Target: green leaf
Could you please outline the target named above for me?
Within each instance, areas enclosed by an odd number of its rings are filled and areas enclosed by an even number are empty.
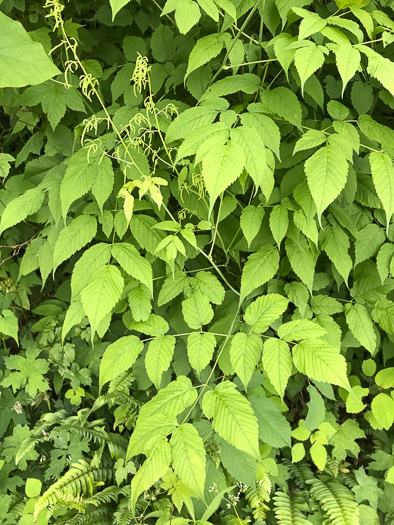
[[[111,255],[111,244],[99,243],[87,249],[82,256],[77,262],[74,267],[71,279],[71,284],[72,298],[77,297],[83,288],[85,288],[89,283],[94,273],[100,268],[102,268],[109,263]]]
[[[182,310],[185,321],[192,329],[200,329],[211,321],[213,317],[213,310],[208,300],[201,292],[197,290],[187,299],[182,302]]]
[[[128,302],[132,315],[133,319],[138,322],[143,322],[147,321],[151,312],[151,294],[146,286],[140,283],[134,282],[129,285]]]
[[[139,322],[135,321],[130,325],[129,329],[144,333],[144,334],[152,336],[160,336],[165,334],[169,330],[169,326],[167,322],[163,318],[159,316],[154,314],[150,314],[148,320],[143,322]]]
[[[115,17],[117,14],[130,0],[109,0],[112,12],[112,22],[115,18]]]
[[[207,297],[209,301],[215,304],[220,304],[223,302],[225,295],[225,289],[215,275],[210,272],[202,271],[196,274],[191,286],[195,286],[201,293]]]
[[[237,375],[238,375],[245,387],[246,390],[261,355],[262,345],[261,337],[254,334],[248,334],[240,332],[238,333],[232,338],[230,352],[231,363]]]
[[[147,456],[147,445],[152,436],[165,437],[175,430],[178,425],[176,417],[170,416],[166,414],[157,413],[154,416],[145,418],[139,418],[136,426],[131,436],[127,450],[126,459],[127,460],[136,455],[143,453]]]
[[[297,141],[293,151],[293,155],[300,151],[302,151],[313,148],[320,145],[326,141],[326,135],[322,131],[316,130],[311,129],[304,133],[302,137]]]
[[[124,281],[118,268],[112,265],[108,265],[101,269],[97,270],[93,276],[92,281],[81,291],[81,301],[85,312],[91,325],[92,331],[92,338],[98,326],[105,316],[109,314],[116,305],[123,291]]]
[[[305,427],[310,431],[317,429],[320,424],[324,421],[326,413],[325,403],[322,397],[318,391],[313,385],[309,385],[307,389],[310,395],[310,399],[308,403],[308,411],[306,419],[304,423]]]
[[[265,213],[263,207],[257,207],[253,205],[247,205],[242,211],[240,221],[241,228],[244,235],[247,241],[249,246],[260,230],[262,221]]]
[[[253,113],[245,113],[240,115],[241,121],[244,126],[250,127],[257,131],[266,147],[272,150],[279,159],[280,133],[279,128],[273,120],[267,116],[254,111]],[[257,112],[260,107],[260,104],[250,104],[248,108],[250,112],[253,107]],[[261,110],[264,110],[263,105]]]
[[[303,236],[300,236],[297,242],[290,238],[286,238],[285,243],[286,251],[291,267],[296,274],[308,288],[311,293],[312,289],[315,271],[315,258],[312,254],[306,240]]]
[[[198,5],[195,1],[191,0],[182,0],[177,3],[177,6],[175,12],[175,20],[180,32],[185,35],[193,26],[197,24],[200,19],[201,15],[200,10]]]
[[[297,49],[295,53],[294,60],[295,65],[301,80],[301,91],[303,95],[304,87],[305,83],[311,75],[317,71],[324,63],[324,55],[319,46],[314,44],[308,46]]]
[[[106,349],[101,360],[99,381],[101,390],[104,385],[124,372],[128,370],[132,366],[143,349],[144,345],[136,336],[125,336],[110,344]]]
[[[28,478],[26,481],[25,489],[26,495],[28,498],[35,498],[40,495],[42,486],[42,482],[38,479],[32,478]]]
[[[220,459],[222,464],[228,473],[236,480],[249,486],[253,486],[255,484],[257,472],[257,463],[255,459],[248,454],[237,449],[224,440],[221,440],[220,447]]]
[[[0,229],[0,235],[5,230],[17,224],[25,219],[30,215],[38,211],[41,206],[45,196],[44,192],[39,188],[33,188],[26,191],[25,193],[14,199],[7,205],[1,216]]]
[[[350,388],[347,376],[346,362],[344,357],[337,348],[320,339],[308,340],[298,344],[293,349],[293,362],[297,369],[302,373],[317,381],[325,382],[341,386],[347,390]]]
[[[164,282],[160,290],[158,300],[158,306],[162,306],[172,300],[176,297],[183,292],[188,282],[187,277],[185,273],[181,271],[177,271],[168,276]]]
[[[385,299],[375,302],[375,307],[372,312],[372,316],[375,322],[378,322],[381,328],[385,331],[390,334],[394,334],[394,304],[392,301]]]
[[[270,324],[274,322],[280,315],[282,315],[287,308],[288,304],[288,299],[276,293],[272,293],[259,297],[249,305],[245,312],[244,319],[247,324],[251,325],[254,332],[261,333],[265,332],[268,328]]]
[[[216,339],[214,335],[210,333],[206,333],[192,332],[187,339],[187,349],[189,361],[191,365],[196,371],[198,375],[211,362],[216,344]]]
[[[204,37],[198,40],[196,44],[192,50],[189,56],[187,71],[186,73],[186,77],[190,75],[190,73],[208,62],[215,57],[222,51],[224,43],[224,36],[215,33]]]
[[[60,233],[55,245],[53,257],[53,267],[54,271],[63,262],[71,257],[76,252],[92,241],[97,231],[97,223],[94,217],[87,215],[81,215],[73,219],[70,224],[65,227]]]
[[[394,400],[388,395],[384,393],[380,393],[372,399],[371,407],[373,415],[381,427],[387,430],[391,427],[394,421]]]
[[[289,223],[288,215],[288,211],[286,207],[282,205],[277,205],[272,208],[272,210],[270,214],[269,223],[272,234],[279,249],[281,243],[287,232]]]
[[[239,177],[244,166],[244,153],[241,146],[230,139],[226,144],[217,144],[213,145],[204,157],[202,164],[202,174],[207,191],[210,197],[210,211],[211,211],[219,195]]]
[[[254,290],[267,282],[274,277],[279,267],[279,254],[276,248],[271,245],[264,245],[255,253],[251,254],[245,264],[242,272],[240,298],[241,301]]]
[[[112,191],[114,183],[114,172],[112,166],[111,160],[105,155],[101,160],[101,161],[95,164],[95,173],[91,191],[97,202],[101,211],[102,211],[104,203],[106,202],[110,195]]]
[[[315,339],[319,338],[323,336],[327,333],[325,329],[313,322],[306,319],[300,319],[292,321],[282,324],[278,329],[278,334],[280,338],[286,341],[298,341],[304,339]]]
[[[8,176],[10,168],[10,163],[15,161],[14,157],[8,154],[4,153],[0,153],[0,178],[4,180]]]
[[[325,251],[329,258],[333,263],[338,272],[347,284],[350,272],[353,266],[353,262],[348,252],[350,244],[348,235],[338,226],[336,227],[332,227],[326,224],[325,230],[321,232],[320,238],[321,242],[321,248]]]
[[[216,22],[218,22],[219,18],[219,13],[217,8],[213,0],[197,0],[201,8]]]
[[[60,73],[57,67],[52,63],[41,44],[32,40],[20,22],[13,20],[0,12],[0,69],[2,73],[0,81],[0,88],[9,87],[23,87],[30,84],[33,85],[40,84]]]
[[[336,62],[338,70],[342,80],[343,85],[342,92],[342,97],[349,80],[351,80],[360,66],[361,56],[359,51],[353,46],[349,43],[350,44],[343,44],[339,45],[335,51]]]
[[[381,247],[377,256],[376,260],[377,268],[382,285],[391,272],[390,271],[390,264],[393,259],[394,255],[394,245],[390,243],[384,243]]]
[[[394,168],[392,160],[389,156],[381,152],[373,152],[369,154],[369,162],[371,167],[371,171],[374,184],[378,196],[381,201],[386,214],[387,232],[388,230],[391,218],[394,212]]]
[[[264,342],[262,362],[264,370],[275,389],[282,398],[283,398],[286,387],[292,371],[292,359],[289,346],[286,342],[273,338],[269,338]]]
[[[385,240],[385,234],[383,230],[376,224],[367,224],[359,233],[359,235],[355,242],[355,266],[367,259],[373,256],[379,249]]]
[[[346,183],[348,172],[348,164],[346,159],[341,150],[329,144],[321,148],[305,161],[305,172],[310,190],[317,209],[318,218],[321,225],[321,216],[323,212],[338,196],[344,187]]]
[[[347,323],[352,333],[362,346],[368,350],[374,355],[376,348],[376,335],[374,331],[372,321],[365,306],[356,303],[355,305],[349,303],[345,305],[345,314]]]
[[[325,466],[327,462],[327,451],[323,444],[320,443],[316,441],[311,447],[310,452],[312,460],[319,470],[323,471]]]
[[[130,244],[124,243],[114,243],[112,247],[111,253],[119,263],[124,270],[131,276],[138,280],[143,284],[146,285],[151,292],[153,291],[152,268],[150,264],[145,258],[141,256],[136,248]]]
[[[83,148],[75,154],[69,160],[66,172],[62,180],[60,188],[60,196],[63,218],[65,218],[72,203],[87,193],[91,189],[95,179],[96,171],[100,171],[98,158],[89,162],[88,157],[88,150]]]
[[[271,447],[280,448],[291,445],[291,428],[289,423],[281,412],[279,408],[274,401],[262,396],[251,396],[250,401],[258,419],[260,439]]]
[[[14,313],[11,310],[5,309],[1,311],[0,320],[0,333],[12,337],[18,344],[18,319]]]
[[[217,115],[217,111],[209,107],[203,106],[197,106],[199,107],[190,108],[183,112],[168,126],[166,134],[166,141],[169,142],[187,137],[193,132],[198,130],[198,129],[211,124]]]
[[[213,419],[213,427],[218,434],[236,448],[245,452],[260,460],[260,455],[258,445],[258,426],[256,417],[248,400],[237,391],[235,385],[229,381],[225,381],[216,386],[215,390],[210,390],[204,395],[202,403],[202,408],[205,415],[208,419]]]
[[[298,39],[303,40],[315,33],[318,33],[326,26],[327,22],[315,13],[307,12],[304,13],[304,10],[296,8],[293,8],[293,11],[303,17],[303,19],[300,24],[299,31]]]
[[[248,73],[226,77],[212,84],[206,92],[203,98],[226,96],[241,91],[248,94],[253,94],[259,90],[261,83],[260,78],[256,75]]]
[[[206,455],[203,442],[196,429],[192,424],[184,423],[174,430],[170,442],[172,453],[172,464],[175,472],[188,489],[197,496],[203,497],[206,473],[205,469]]]
[[[261,94],[261,101],[265,111],[269,113],[274,113],[300,129],[302,129],[301,123],[302,117],[301,105],[297,97],[290,89],[283,87],[279,87],[272,90],[264,90]]]
[[[159,390],[161,381],[162,375],[169,367],[174,353],[175,343],[175,337],[171,335],[166,335],[162,336],[158,336],[150,342],[145,357],[145,365],[148,376],[155,385]]]
[[[171,448],[166,438],[161,438],[157,439],[153,438],[148,457],[134,476],[131,483],[131,492],[130,507],[134,515],[135,508],[138,498],[143,492],[147,490],[167,472],[171,458]]]
[[[70,304],[68,309],[63,323],[62,330],[62,344],[66,336],[73,327],[81,323],[85,315],[82,305],[80,301],[75,301]]]
[[[383,369],[381,370],[376,374],[375,381],[378,386],[385,389],[394,387],[394,367],[390,367],[390,368]]]
[[[215,3],[229,15],[235,21],[237,20],[236,9],[232,1],[233,0],[215,0]]]
[[[265,148],[263,141],[253,128],[246,126],[241,126],[231,130],[231,143],[237,144],[243,152],[244,158],[244,163],[246,170],[254,182],[256,187],[261,189],[268,202],[274,186],[274,181],[272,173],[267,164]]]

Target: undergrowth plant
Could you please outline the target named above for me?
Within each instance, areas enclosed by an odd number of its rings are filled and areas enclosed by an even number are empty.
[[[393,423],[394,419],[394,129],[394,11],[391,0],[105,0],[47,1],[1,0],[0,5],[0,104],[1,108],[0,191],[1,266],[0,271],[0,525],[218,524],[343,525],[388,525],[394,521]]]

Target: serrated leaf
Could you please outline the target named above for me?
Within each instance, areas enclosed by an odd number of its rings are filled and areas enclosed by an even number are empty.
[[[176,474],[190,491],[199,497],[203,497],[206,474],[205,470],[206,456],[204,445],[202,440],[197,430],[192,424],[184,423],[177,428],[173,433],[170,442],[172,453],[172,465]]]
[[[394,168],[392,159],[384,153],[380,152],[373,152],[369,154],[369,162],[371,167],[371,171],[374,184],[378,196],[381,201],[386,214],[387,230],[388,230],[391,218],[394,212]]]
[[[99,378],[100,390],[108,382],[117,377],[124,372],[128,370],[132,366],[143,349],[144,345],[136,336],[125,336],[110,344],[106,349],[101,360]]]
[[[255,129],[260,136],[265,146],[271,150],[272,150],[279,159],[280,133],[279,128],[273,120],[267,116],[254,111],[253,113],[245,113],[240,115],[241,121],[243,125]],[[258,110],[259,106],[257,103],[254,107]],[[252,104],[249,105],[249,110],[251,110]]]
[[[249,305],[245,312],[244,319],[247,324],[251,325],[254,332],[261,333],[265,332],[271,323],[284,313],[288,305],[288,299],[276,293],[272,293],[259,297]]]
[[[302,118],[301,105],[296,95],[286,87],[279,87],[272,90],[264,90],[261,94],[261,101],[265,110],[269,113],[275,113],[287,121],[302,130],[301,122]]]
[[[213,427],[218,434],[232,445],[258,459],[260,459],[260,455],[258,447],[258,426],[256,417],[248,400],[237,391],[235,385],[229,381],[225,381],[216,386],[215,390],[210,390],[204,395],[202,403],[202,408],[205,415],[208,419],[213,419]]]
[[[216,34],[209,35],[199,39],[189,55],[188,65],[186,74],[186,78],[193,71],[209,62],[213,58],[215,57],[222,51],[224,43],[223,39],[221,35],[214,33]]]
[[[191,286],[195,286],[201,293],[207,297],[209,301],[215,304],[220,304],[223,302],[225,295],[225,289],[216,276],[210,272],[202,271],[196,274]]]
[[[72,203],[90,191],[94,182],[96,170],[100,169],[98,166],[99,160],[95,159],[89,162],[87,149],[83,148],[71,157],[68,163],[66,171],[60,186],[60,198],[63,218],[65,218]]]
[[[308,130],[296,143],[294,148],[293,155],[300,151],[302,151],[313,148],[320,145],[326,141],[326,135],[322,131],[318,130]]]
[[[254,290],[267,282],[274,277],[279,267],[279,254],[276,248],[271,245],[264,245],[257,252],[250,255],[242,271],[241,284],[240,299],[241,301]]]
[[[240,223],[242,231],[247,241],[249,246],[260,230],[262,221],[265,213],[263,207],[257,207],[253,205],[247,205],[242,211],[240,219]]]
[[[5,230],[17,224],[25,219],[30,215],[38,211],[41,206],[45,196],[44,192],[39,188],[33,188],[26,191],[26,192],[10,202],[2,213],[0,225],[0,234]]]
[[[114,19],[117,14],[130,0],[110,0],[110,4],[112,12],[112,20],[114,20]]]
[[[162,306],[172,300],[184,291],[186,285],[188,281],[185,273],[181,271],[177,271],[173,274],[170,274],[166,279],[163,284],[160,290],[158,300],[158,306]]]
[[[270,338],[265,341],[263,348],[263,353],[262,362],[264,370],[275,389],[282,398],[283,398],[286,387],[291,374],[292,366],[292,359],[288,343],[281,340],[273,338]]]
[[[107,266],[99,270],[94,274],[91,282],[81,291],[81,301],[85,312],[88,317],[92,330],[92,338],[97,327],[104,317],[111,312],[120,298],[123,290],[124,282],[120,272],[118,268],[108,264]]]
[[[145,491],[149,489],[153,484],[166,474],[170,464],[171,456],[171,448],[166,438],[162,438],[156,439],[150,450],[147,458],[134,476],[131,483],[131,490],[130,507],[132,512],[134,513],[136,504],[139,496]]]
[[[119,263],[124,270],[131,276],[138,280],[145,285],[146,285],[151,292],[153,291],[152,268],[150,264],[145,258],[140,255],[138,251],[133,245],[125,243],[114,243],[112,247],[111,253]]]
[[[145,357],[145,365],[147,373],[149,377],[158,390],[160,386],[162,375],[169,367],[174,353],[175,343],[175,337],[171,335],[165,335],[163,336],[159,336],[153,339],[149,344]]]
[[[288,211],[285,206],[281,205],[275,205],[270,214],[269,223],[272,234],[279,249],[281,243],[287,232],[289,223],[288,215]]]
[[[315,339],[319,338],[323,336],[327,333],[325,329],[313,322],[306,319],[300,319],[292,321],[282,324],[278,329],[278,334],[280,338],[286,341],[298,341],[304,339]]]
[[[63,323],[62,330],[62,344],[66,336],[73,327],[81,323],[85,315],[82,305],[80,301],[75,301],[70,304],[68,309]]]
[[[214,335],[209,333],[192,332],[188,337],[187,342],[187,349],[189,361],[191,365],[196,371],[198,375],[210,362],[212,358],[216,344],[216,339]]]
[[[309,12],[307,16],[306,15],[300,23],[298,39],[303,40],[315,33],[318,33],[326,26],[327,22],[318,15],[314,13]]]
[[[244,162],[245,168],[255,184],[256,188],[260,188],[268,201],[273,190],[274,182],[272,173],[267,164],[265,147],[263,142],[259,135],[255,132],[253,128],[246,126],[241,126],[231,130],[231,138],[233,142],[241,147],[244,155]]]
[[[130,285],[129,284],[128,303],[134,320],[138,322],[143,322],[148,320],[151,310],[151,294],[146,286],[139,283],[135,282]]]
[[[251,396],[250,401],[258,419],[260,439],[271,447],[280,448],[291,445],[291,426],[274,401],[266,397],[260,396]]]
[[[376,335],[373,328],[373,324],[370,316],[365,306],[357,303],[353,305],[348,303],[345,306],[345,315],[348,326],[354,336],[360,343],[363,346],[373,355],[376,349]]]
[[[3,309],[0,316],[0,332],[5,335],[12,337],[18,345],[18,319],[12,311],[7,309]]]
[[[219,195],[239,177],[244,166],[245,159],[243,151],[240,145],[229,139],[226,144],[215,144],[204,157],[202,164],[202,174],[207,191],[210,197],[210,211],[211,211]]]
[[[231,339],[230,355],[231,363],[237,375],[238,375],[247,390],[248,385],[261,355],[262,344],[261,337],[257,335],[239,332]]]
[[[191,0],[182,0],[178,2],[175,12],[175,20],[180,32],[185,35],[193,26],[197,24],[200,19],[201,15],[200,10],[198,5],[195,1]]]
[[[305,161],[305,172],[310,190],[317,209],[319,222],[321,223],[321,216],[323,212],[338,196],[344,187],[346,183],[348,172],[348,163],[342,152],[334,146],[329,144],[321,148]]]
[[[59,237],[55,244],[53,266],[54,271],[64,261],[68,259],[76,252],[82,248],[92,240],[96,234],[97,230],[97,223],[94,217],[86,215],[81,215],[70,221],[72,222],[60,232]]]
[[[388,395],[384,393],[380,393],[372,399],[371,407],[373,415],[381,427],[387,430],[391,427],[394,421],[394,402],[393,398]]]
[[[337,348],[320,339],[308,340],[298,344],[293,349],[293,360],[294,364],[299,371],[315,380],[329,383],[341,386],[347,390],[350,388],[347,376],[347,371],[346,362],[344,357]]]
[[[169,326],[166,320],[160,316],[154,314],[150,314],[148,320],[143,322],[139,322],[135,321],[130,325],[129,329],[144,333],[144,334],[152,336],[160,336],[165,334],[169,330]]]
[[[165,437],[176,429],[178,425],[176,417],[168,415],[166,414],[157,413],[151,417],[139,419],[130,439],[127,451],[126,458],[128,460],[134,456],[142,453],[147,454],[146,447],[152,436]]]
[[[190,297],[186,299],[182,302],[182,310],[185,321],[192,329],[200,329],[211,321],[213,317],[213,310],[207,298],[198,290],[194,291]]]
[[[203,99],[210,97],[221,97],[241,91],[248,94],[253,94],[259,90],[261,83],[260,78],[256,75],[248,73],[225,77],[211,85],[204,95]]]
[[[308,404],[308,411],[306,419],[304,423],[305,427],[308,431],[312,431],[318,428],[320,424],[324,421],[326,413],[326,409],[324,401],[322,397],[318,391],[313,385],[309,385],[307,389],[310,397]]]
[[[359,233],[359,235],[355,242],[355,267],[358,264],[371,257],[376,253],[385,240],[385,234],[383,230],[376,224],[367,224]]]
[[[76,298],[83,288],[87,286],[96,270],[105,266],[109,262],[111,254],[111,244],[99,243],[87,249],[75,265],[74,268],[71,279],[71,284],[72,298]]]
[[[286,252],[292,269],[301,280],[308,288],[311,293],[312,289],[315,271],[315,265],[316,263],[315,258],[312,254],[306,240],[303,236],[300,236],[298,242],[297,242],[290,238],[286,238],[285,242]]]
[[[343,44],[339,45],[335,51],[336,62],[338,69],[340,75],[342,80],[343,85],[342,92],[342,97],[345,90],[347,84],[353,77],[360,66],[361,56],[359,51],[349,43],[350,44]]]
[[[394,245],[390,243],[386,243],[381,246],[376,258],[377,268],[382,284],[384,283],[385,279],[389,276],[390,272],[390,265],[394,257]]]
[[[166,141],[169,142],[187,137],[192,133],[199,129],[211,124],[218,112],[209,107],[200,106],[198,107],[190,108],[180,114],[168,127],[166,134]]]
[[[353,262],[348,252],[350,245],[348,235],[339,227],[331,227],[327,225],[324,231],[322,231],[320,237],[321,243],[321,247],[326,253],[329,258],[333,263],[335,267],[344,280],[347,285],[349,274],[353,266]]]
[[[100,162],[94,164],[94,178],[91,189],[92,193],[96,200],[101,211],[104,204],[109,197],[112,191],[114,183],[114,173],[111,161],[107,156],[104,156]]]
[[[299,75],[301,80],[301,90],[303,95],[305,82],[310,78],[312,74],[316,72],[324,63],[324,55],[320,48],[314,44],[309,46],[303,47],[296,50],[294,58],[294,62]]]

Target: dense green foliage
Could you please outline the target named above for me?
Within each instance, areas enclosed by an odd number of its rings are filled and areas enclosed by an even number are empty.
[[[81,0],[70,1],[0,0],[0,215],[1,250],[0,293],[0,524],[171,524],[388,525],[394,521],[393,423],[394,419],[394,130],[394,40],[393,3],[389,0]]]

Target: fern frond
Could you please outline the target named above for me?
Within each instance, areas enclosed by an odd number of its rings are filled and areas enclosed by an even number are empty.
[[[308,481],[311,486],[311,495],[317,500],[329,519],[330,525],[359,525],[359,510],[352,493],[349,489],[339,483],[337,480],[331,479],[324,480],[315,478]]]
[[[58,502],[62,495],[73,498],[79,497],[87,493],[93,495],[97,485],[100,481],[106,483],[111,481],[113,476],[113,469],[104,467],[94,467],[80,458],[79,463],[74,463],[71,469],[56,482],[50,486],[46,492],[40,497],[35,506],[35,517],[44,508],[55,506]]]
[[[108,505],[106,506],[101,506],[97,508],[94,508],[84,515],[80,513],[70,519],[67,520],[67,525],[113,525],[113,508]]]
[[[117,377],[111,380],[108,389],[108,395],[116,392],[121,392],[127,394],[131,386],[135,382],[135,378],[131,370],[128,370]]]
[[[262,521],[265,519],[267,511],[271,510],[266,503],[270,501],[270,496],[263,484],[259,483],[256,485],[256,489],[250,488],[247,491],[245,495],[246,499],[253,510],[253,517],[258,521]]]
[[[278,521],[278,525],[311,525],[311,522],[305,517],[304,512],[308,510],[308,505],[306,502],[305,495],[299,492],[297,493],[288,494],[280,490],[278,490],[273,498],[275,515]]]
[[[307,463],[302,463],[302,462],[294,464],[287,460],[284,460],[284,464],[288,467],[291,474],[291,478],[294,479],[296,484],[299,488],[303,489],[307,488],[307,484],[308,480],[315,478],[314,474]]]

